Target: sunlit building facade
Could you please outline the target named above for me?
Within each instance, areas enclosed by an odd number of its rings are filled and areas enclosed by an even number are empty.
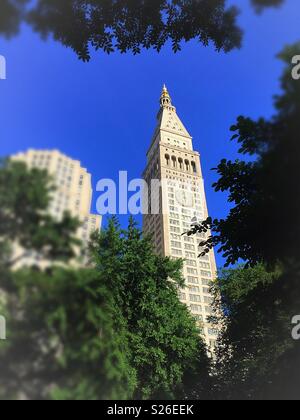
[[[207,205],[199,153],[194,150],[192,138],[177,114],[176,109],[172,104],[171,98],[165,85],[160,100],[160,107],[157,126],[147,156],[147,166],[143,176],[148,186],[147,213],[144,217],[143,226],[144,232],[152,235],[156,252],[163,256],[184,259],[184,275],[186,282],[186,287],[179,291],[181,301],[185,303],[203,330],[203,334],[208,348],[214,348],[217,337],[217,330],[208,322],[212,312],[212,305],[213,299],[210,292],[210,284],[216,277],[216,264],[213,250],[204,256],[199,256],[201,249],[198,244],[208,236],[200,233],[194,236],[182,235],[190,230],[192,224],[204,220],[208,217]],[[151,187],[151,182],[154,178],[160,180],[161,189]]]
[[[64,212],[68,212],[82,223],[77,232],[77,237],[82,241],[83,245],[82,250],[86,249],[91,235],[95,231],[99,231],[101,227],[101,216],[91,213],[92,197],[93,192],[92,189],[91,175],[86,169],[82,167],[80,161],[72,159],[57,150],[30,150],[15,155],[10,159],[24,162],[30,168],[36,168],[47,171],[53,182],[55,189],[51,194],[51,200],[49,210],[49,214],[57,220],[62,219]]]

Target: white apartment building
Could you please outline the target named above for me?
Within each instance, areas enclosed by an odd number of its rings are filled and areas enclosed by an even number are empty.
[[[100,230],[101,226],[101,216],[91,213],[92,197],[92,190],[91,175],[86,169],[82,167],[80,161],[72,159],[57,150],[35,150],[31,149],[23,153],[19,153],[11,157],[12,160],[22,161],[30,168],[37,168],[42,170],[46,170],[52,179],[55,186],[55,191],[51,193],[51,201],[49,210],[49,214],[59,221],[66,210],[74,217],[78,218],[82,223],[77,233],[78,238],[83,242],[83,248],[87,245],[92,232]]]

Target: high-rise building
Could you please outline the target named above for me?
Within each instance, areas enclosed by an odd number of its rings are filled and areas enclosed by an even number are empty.
[[[77,233],[77,237],[82,241],[83,247],[87,246],[91,234],[95,231],[100,230],[101,224],[101,216],[93,214],[91,214],[92,194],[91,174],[86,169],[82,167],[80,161],[69,158],[57,150],[33,150],[31,149],[23,153],[19,153],[11,157],[12,160],[21,161],[25,163],[30,168],[36,168],[47,171],[55,186],[55,191],[51,193],[51,201],[49,210],[49,214],[59,221],[63,216],[64,212],[68,211],[72,216],[77,218],[82,223]]]
[[[192,138],[177,114],[176,109],[172,104],[171,98],[165,85],[160,99],[160,110],[158,114],[158,123],[147,156],[147,166],[144,174],[144,178],[148,185],[149,196],[147,202],[148,210],[144,216],[143,226],[144,232],[152,235],[156,251],[161,255],[184,259],[184,275],[186,282],[186,287],[180,291],[180,300],[186,304],[203,329],[203,335],[208,346],[213,349],[217,336],[217,331],[209,322],[208,318],[212,313],[212,298],[209,287],[211,282],[216,278],[216,265],[214,252],[212,249],[207,255],[199,257],[201,250],[198,244],[207,237],[201,233],[194,236],[182,235],[190,230],[192,224],[204,220],[208,217],[207,205],[199,153],[194,151]],[[162,188],[153,188],[153,179],[159,180]]]

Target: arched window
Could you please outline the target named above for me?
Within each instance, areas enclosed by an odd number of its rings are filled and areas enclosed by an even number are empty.
[[[182,158],[179,158],[178,160],[179,164],[179,167],[182,171],[184,168],[183,162]]]
[[[170,157],[167,153],[165,156],[166,161],[166,165],[169,166],[170,164]]]
[[[172,160],[173,168],[176,168],[177,166],[177,160],[175,156],[172,156]]]
[[[192,160],[191,164],[193,172],[193,173],[197,173],[196,163],[193,161]]]
[[[186,171],[188,171],[189,173],[190,169],[190,164],[188,160],[185,160],[185,167]]]

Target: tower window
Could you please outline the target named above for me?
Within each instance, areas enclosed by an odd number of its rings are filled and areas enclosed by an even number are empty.
[[[185,160],[185,165],[186,171],[188,171],[189,173],[190,169],[190,164],[188,160]]]
[[[172,163],[174,168],[178,167],[177,166],[177,160],[175,156],[172,156]]]
[[[194,173],[197,173],[197,170],[195,162],[191,162],[191,165]]]

